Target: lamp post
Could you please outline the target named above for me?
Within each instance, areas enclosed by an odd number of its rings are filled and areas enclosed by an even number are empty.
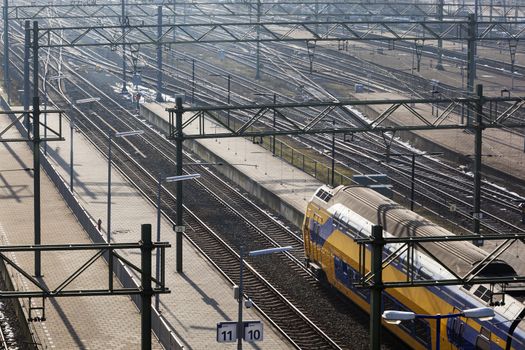
[[[242,350],[243,330],[243,320],[242,315],[243,311],[242,304],[244,298],[243,295],[243,280],[244,258],[244,248],[242,245],[240,248],[240,273],[238,295],[238,311],[237,334],[237,349]],[[257,256],[270,254],[289,251],[294,248],[291,246],[286,246],[284,247],[268,248],[266,249],[256,250],[248,252],[247,256]]]
[[[428,156],[432,155],[435,156],[439,155],[443,155],[443,153],[441,152],[429,152],[427,153],[418,153],[396,154],[389,154],[386,156],[410,156],[411,158],[411,173],[410,177],[411,181],[410,200],[410,210],[413,211],[414,209],[414,205],[415,199],[414,201],[415,191],[415,158],[418,156]]]
[[[202,175],[198,174],[192,174],[176,176],[163,177],[161,172],[158,179],[157,205],[157,242],[160,242],[161,238],[161,195],[162,181],[167,183],[180,181],[198,178]],[[160,279],[160,248],[157,248],[156,257],[156,280],[159,281]],[[157,293],[155,296],[155,307],[157,311],[159,311],[160,295]]]
[[[112,154],[112,137],[125,137],[143,134],[145,132],[142,130],[137,130],[122,132],[113,132],[111,129],[108,134],[108,181],[107,204],[107,243],[110,244],[111,232],[111,176]]]
[[[439,106],[436,104],[435,108],[433,102],[432,105],[432,115],[434,115],[434,107],[436,112],[436,118],[439,114]],[[440,91],[437,90],[436,86],[433,86],[433,88],[431,92],[433,100],[435,94],[439,94],[440,97]]]
[[[276,93],[271,94],[267,93],[255,93],[255,95],[260,96],[272,96],[273,94],[273,106],[274,104],[273,111],[273,128],[275,132],[276,126],[276,112],[275,108],[277,95]],[[276,136],[274,135],[272,135],[272,153],[274,157],[276,153]]]
[[[440,350],[441,324],[441,320],[444,319],[463,317],[478,319],[481,321],[486,321],[491,320],[495,315],[493,308],[481,307],[479,308],[468,309],[461,312],[442,315],[440,314],[435,315],[417,314],[413,312],[390,310],[384,311],[382,315],[383,318],[387,323],[399,325],[402,321],[417,319],[436,319],[436,350]]]
[[[75,123],[75,113],[73,112],[71,116],[70,123],[70,190],[73,194],[74,174],[74,156],[73,147],[74,143],[73,142]],[[82,104],[99,101],[101,99],[97,97],[98,98],[89,98],[77,100],[73,106],[73,110],[77,108],[76,106]],[[65,76],[58,76],[54,79],[60,79]],[[50,81],[53,77],[49,79]]]
[[[191,62],[192,66],[192,88],[191,101],[192,107],[194,104],[195,86],[195,59],[193,58],[177,58],[177,60],[185,61],[187,62]]]
[[[209,76],[219,76],[226,77],[227,79],[227,104],[230,105],[231,89],[231,75],[229,74],[212,74]],[[227,113],[227,125],[229,128],[230,122],[230,110],[228,110]]]

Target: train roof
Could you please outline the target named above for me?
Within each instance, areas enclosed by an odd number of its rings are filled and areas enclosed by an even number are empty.
[[[381,225],[384,231],[395,237],[414,237],[449,236],[454,234],[440,226],[369,188],[360,186],[339,186],[333,189],[327,186],[322,186],[316,193],[312,201],[329,211],[334,207],[343,206],[374,224]],[[436,259],[449,269],[459,275],[466,275],[475,265],[486,257],[488,253],[468,242],[457,241],[459,242],[446,242],[426,243],[422,244]],[[481,271],[479,275],[493,275],[495,271],[508,275],[514,275],[515,271],[506,263],[500,260],[495,260]]]

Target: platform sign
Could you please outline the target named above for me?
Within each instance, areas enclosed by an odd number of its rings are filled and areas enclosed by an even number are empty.
[[[217,323],[217,333],[216,338],[217,342],[236,342],[237,340],[237,322],[233,321],[228,321],[230,322],[221,322]]]
[[[248,342],[252,342],[261,341],[263,340],[263,323],[260,321],[246,321],[242,324],[244,324],[244,337],[243,339]]]
[[[217,342],[237,342],[237,321],[226,321],[217,323],[217,329],[216,338]],[[248,342],[254,342],[263,340],[263,323],[260,321],[243,321],[244,335],[243,339]]]

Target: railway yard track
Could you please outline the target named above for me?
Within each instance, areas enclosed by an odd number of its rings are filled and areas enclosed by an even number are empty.
[[[184,192],[194,194],[184,197],[186,236],[232,284],[238,284],[239,247],[243,246],[246,250],[291,245],[294,250],[283,254],[248,260],[244,278],[245,294],[253,300],[256,307],[299,349],[368,348],[368,318],[367,314],[318,281],[304,266],[303,242],[299,231],[232,184],[216,175],[211,166],[198,165],[199,159],[185,152],[186,172],[201,172],[202,178],[193,182],[184,183]],[[113,163],[153,205],[156,201],[158,173],[175,174],[175,149],[172,143],[136,116],[133,102],[126,96],[114,94],[114,81],[121,78],[118,53],[90,49],[80,50],[51,49],[45,53],[45,76],[57,75],[64,78],[47,82],[47,92],[51,104],[75,117],[77,127],[101,153],[107,154],[107,131],[145,130],[144,134],[132,141],[115,140]],[[315,67],[328,73],[322,77],[308,76],[308,62],[295,61],[294,48],[279,44],[262,46],[263,71],[284,91],[290,85],[306,99],[336,99],[323,85],[330,82],[351,86],[362,81],[363,69],[369,74],[375,90],[407,91],[407,73],[400,71],[385,74],[386,68],[375,65],[364,66],[357,58],[339,62],[343,54],[319,50]],[[457,166],[426,156],[417,158],[414,169],[417,173],[415,199],[419,206],[437,216],[444,217],[453,204],[457,215],[448,218],[449,222],[470,229],[472,207],[473,177]],[[412,170],[410,156],[388,159],[387,153],[408,153],[406,145],[391,135],[390,145],[376,135],[362,134],[355,136],[352,144],[336,138],[338,168],[344,168],[355,174],[386,173],[397,197],[406,201],[411,188],[410,174]],[[233,73],[206,60],[198,60],[199,74],[196,80],[195,103],[211,105],[224,102],[225,88],[216,77],[210,80],[211,75],[231,74],[233,80],[232,105],[251,102],[256,95],[273,91],[261,83],[256,83],[239,73]],[[523,225],[518,224],[521,213],[515,202],[521,196],[486,182],[483,186],[482,202],[484,218],[481,223],[483,233],[508,233],[525,232]],[[198,44],[191,53],[169,52],[165,68],[165,92],[192,91],[191,72],[180,67],[176,60],[193,59],[204,50],[219,55],[219,48]],[[320,154],[331,147],[331,136],[312,138],[294,137],[283,138]],[[174,187],[167,183],[162,187],[161,208],[167,219],[175,217]],[[227,56],[244,70],[254,69],[253,55],[249,54],[251,47],[246,45],[246,50],[230,52]],[[142,85],[155,89],[155,70],[147,67],[142,70]],[[11,62],[21,76],[22,51],[20,46],[11,49]],[[86,109],[73,106],[73,101],[97,96],[101,99]],[[383,343],[385,349],[402,349],[395,338],[387,333]],[[413,92],[428,91],[428,81],[417,76]],[[360,118],[352,110],[349,115],[338,113],[338,123],[352,124],[352,118]],[[146,62],[153,59],[153,51],[142,50],[140,59]],[[305,123],[321,111],[312,107],[304,116]],[[21,41],[24,33],[14,27],[13,39]],[[279,102],[290,102],[293,98],[283,93]],[[82,76],[81,70],[89,71],[89,79]],[[250,118],[238,113],[235,118]],[[295,68],[288,63],[294,59]]]

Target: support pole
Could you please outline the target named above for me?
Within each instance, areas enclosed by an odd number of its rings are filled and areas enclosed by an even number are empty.
[[[183,271],[183,248],[182,250],[184,226],[183,225],[183,194],[182,181],[178,181],[176,184],[176,271],[180,273]],[[183,154],[182,150],[183,146],[183,139],[184,137],[183,132],[182,117],[184,112],[181,97],[176,97],[176,109],[175,113],[176,123],[176,175],[180,177],[183,173]]]
[[[472,14],[469,15],[468,36],[467,61],[467,92],[469,96],[472,96],[474,92],[474,84],[476,73],[475,50],[476,52],[476,17]],[[472,113],[469,108],[467,110],[467,127],[471,126],[473,122]]]
[[[152,315],[151,299],[153,292],[151,284],[152,278],[152,260],[151,262],[153,246],[151,239],[151,224],[143,224],[141,227],[141,272],[142,270],[141,279],[141,285],[142,289],[141,296],[141,306],[142,310],[141,317],[141,350],[151,350],[151,313]]]
[[[195,59],[192,59],[192,101],[192,106],[196,105],[195,104],[195,99],[194,101],[195,95]]]
[[[112,243],[110,242],[111,236],[111,178],[112,156],[112,132],[113,131],[109,130],[108,135],[108,179],[107,184],[108,182],[107,197],[107,226],[106,230],[107,238],[107,244]]]
[[[511,90],[514,90],[514,74],[515,58],[517,49],[517,45],[518,43],[517,39],[509,39],[509,51],[511,59]]]
[[[255,50],[257,51],[256,56],[256,74],[255,79],[259,80],[260,78],[260,27],[261,7],[261,0],[257,0],[257,27],[256,36],[257,40],[256,45],[257,49]]]
[[[371,286],[370,303],[370,350],[380,350],[381,328],[381,301],[383,288],[382,279],[382,253],[384,245],[383,234],[383,227],[375,224],[372,228],[372,240],[373,238],[371,257],[371,270],[373,274],[373,285]]]
[[[30,100],[30,58],[31,40],[31,36],[30,21],[26,19],[24,27],[25,28],[24,49],[24,67],[23,76],[24,80],[23,89],[24,90],[23,97],[23,106],[25,111],[29,110]],[[29,117],[30,116],[26,113],[24,117],[24,124],[29,134],[31,127]]]
[[[480,228],[481,210],[480,206],[481,194],[481,174],[482,140],[483,122],[482,118],[483,108],[483,85],[479,84],[477,86],[477,95],[479,99],[477,103],[476,113],[475,134],[475,151],[474,174],[474,188],[473,219],[473,234],[480,234]],[[479,246],[483,245],[483,241],[479,240],[472,243]]]
[[[240,266],[238,300],[238,311],[237,334],[237,350],[242,350],[243,332],[244,329],[243,324],[243,307],[242,305],[244,297],[243,296],[244,293],[243,288],[243,280],[244,258],[244,248],[241,244],[240,249]]]
[[[163,77],[163,73],[162,71],[163,67],[162,46],[160,42],[162,35],[162,6],[158,6],[157,14],[158,18],[157,37],[158,41],[157,46],[157,87],[156,102],[165,102],[162,95]]]
[[[128,24],[128,19],[126,15],[125,0],[121,0],[121,17],[122,39],[122,78],[123,82],[121,83],[123,84],[122,88],[121,93],[127,93],[127,72],[126,61],[125,32],[125,28],[129,23]]]
[[[9,13],[8,0],[4,0],[3,9],[4,33],[4,58],[4,66],[3,64],[4,72],[4,79],[6,91],[8,99],[8,105],[10,102],[10,79],[9,72],[10,74],[9,65],[9,26],[8,15]]]
[[[231,100],[231,76],[229,73],[227,76],[227,103],[229,107]],[[230,111],[228,108],[227,115],[227,125],[229,128],[230,124]]]
[[[275,132],[276,128],[276,111],[275,107],[276,103],[276,93],[273,93],[273,102],[274,106],[273,111],[273,129]],[[276,135],[273,135],[272,138],[272,151],[274,157],[276,154]]]
[[[412,153],[412,159],[411,178],[411,193],[410,210],[413,211],[414,209],[415,183],[415,160],[416,154],[414,153]]]
[[[40,130],[39,126],[40,122],[39,79],[38,52],[38,40],[39,34],[38,21],[33,21],[33,39],[32,43],[33,57],[33,148],[34,194],[34,241],[35,245],[41,245],[41,215],[40,182]],[[34,266],[35,270],[35,277],[41,277],[41,251],[37,250],[36,249]]]
[[[441,38],[439,38],[437,43],[438,47],[438,60],[436,65],[436,69],[442,71],[444,70],[442,59],[443,53],[443,43]],[[439,0],[437,8],[437,20],[439,21],[443,21],[443,14],[444,0]],[[443,26],[444,25],[440,24],[440,31],[442,34],[443,30]]]
[[[73,150],[74,146],[74,139],[75,119],[75,115],[76,111],[73,109],[71,116],[70,125],[70,189],[71,193],[73,193],[74,187],[74,154]]]
[[[157,234],[156,239],[159,243],[161,239],[161,198],[162,182],[163,178],[162,173],[159,173],[158,179],[157,200]],[[156,248],[156,274],[155,276],[157,281],[160,281],[160,248]],[[155,298],[155,309],[160,313],[159,305],[160,307],[160,295],[156,293]]]
[[[332,135],[332,146],[331,153],[332,157],[331,164],[331,186],[334,187],[335,185],[335,132],[333,132]],[[333,119],[333,127],[335,131],[335,119]]]

